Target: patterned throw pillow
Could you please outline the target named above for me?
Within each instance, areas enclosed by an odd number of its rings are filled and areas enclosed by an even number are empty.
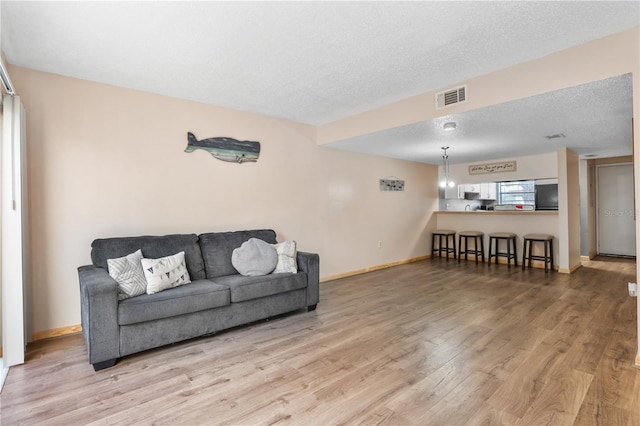
[[[153,294],[171,288],[190,283],[190,277],[187,270],[185,260],[185,255],[184,251],[174,255],[156,259],[148,259],[144,258],[141,260],[142,266],[147,282],[146,294]]]
[[[271,245],[276,249],[278,257],[278,261],[273,273],[297,273],[298,268],[296,258],[296,241],[287,241],[280,243]]]
[[[137,251],[121,258],[107,260],[108,270],[109,275],[118,283],[118,299],[122,300],[146,293],[147,284],[142,267],[141,260],[143,257],[141,250],[139,248]]]

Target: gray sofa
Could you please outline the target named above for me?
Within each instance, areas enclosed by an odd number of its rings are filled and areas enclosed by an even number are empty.
[[[257,238],[272,244],[277,243],[274,230],[250,230],[233,232],[96,239],[92,244],[91,258],[93,264],[78,268],[81,299],[81,322],[90,362],[96,371],[113,366],[118,358],[149,349],[207,334],[304,308],[314,311],[319,299],[319,256],[313,253],[297,252],[298,273],[271,274],[260,276],[244,276],[239,274],[231,263],[232,251],[250,238]],[[146,258],[158,258],[184,251],[186,264],[192,283],[149,295],[145,294],[119,301],[116,281],[107,273],[107,260],[128,255],[140,248]]]

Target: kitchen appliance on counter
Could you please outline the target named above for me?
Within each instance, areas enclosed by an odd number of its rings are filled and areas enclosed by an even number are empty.
[[[533,211],[535,210],[535,206],[531,205],[513,204],[505,204],[503,205],[495,205],[494,208],[495,211]]]

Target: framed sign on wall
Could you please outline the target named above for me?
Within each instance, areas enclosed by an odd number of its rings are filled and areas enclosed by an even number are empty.
[[[487,174],[503,172],[515,172],[517,169],[516,165],[516,161],[508,161],[504,162],[494,163],[471,165],[467,167],[469,167],[469,175]]]

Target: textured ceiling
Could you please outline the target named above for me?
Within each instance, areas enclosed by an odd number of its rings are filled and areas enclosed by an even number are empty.
[[[452,163],[466,163],[555,151],[559,148],[570,148],[583,158],[594,157],[602,158],[632,154],[632,78],[630,74],[611,78],[458,114],[445,116],[432,120],[386,130],[329,144],[333,147],[382,156],[434,164],[442,163],[442,146],[449,146],[448,155]],[[443,124],[451,121],[458,125],[454,131],[444,131]],[[545,136],[561,134],[565,137],[549,139]]]
[[[213,2],[17,2],[1,1],[1,46],[10,64],[58,74],[319,125],[428,91],[440,88],[640,25],[640,2]],[[432,162],[398,139],[398,151],[408,154],[394,156]]]

